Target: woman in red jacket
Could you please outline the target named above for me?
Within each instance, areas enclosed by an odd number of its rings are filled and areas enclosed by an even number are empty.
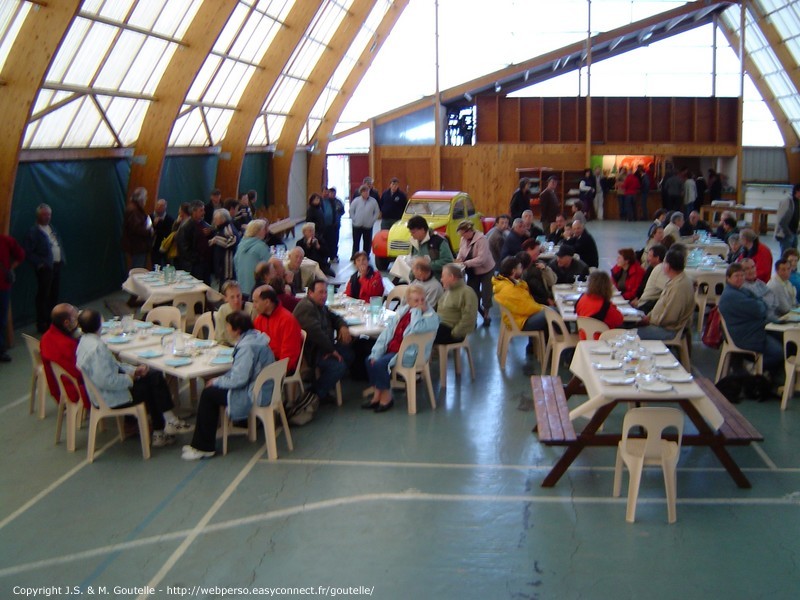
[[[349,278],[346,288],[345,294],[350,297],[360,299],[368,303],[371,297],[383,296],[384,292],[382,277],[380,272],[376,271],[370,266],[367,254],[361,250],[354,255],[353,261],[357,271]]]
[[[623,323],[623,317],[619,310],[611,301],[613,294],[613,289],[609,275],[605,271],[595,270],[589,275],[587,292],[581,295],[576,304],[575,310],[578,317],[590,317],[604,322],[612,329],[621,327]],[[585,333],[581,331],[580,335],[581,339],[585,339]]]
[[[636,297],[637,291],[644,277],[645,273],[644,269],[636,259],[635,251],[631,248],[622,248],[618,252],[617,264],[611,269],[611,276],[614,282],[614,286],[621,292],[623,297],[627,300],[631,300]]]

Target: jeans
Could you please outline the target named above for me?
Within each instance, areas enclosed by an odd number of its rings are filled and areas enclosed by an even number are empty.
[[[328,397],[335,386],[345,375],[353,358],[353,352],[351,348],[343,344],[337,343],[335,346],[336,351],[342,356],[343,360],[341,362],[332,356],[327,358],[317,357],[316,366],[319,371],[319,376],[312,386],[316,394],[322,399]]]
[[[638,328],[638,334],[641,340],[669,340],[674,338],[677,332],[653,325],[652,325]]]
[[[763,354],[763,371],[780,373],[783,372],[784,364],[784,353],[781,334],[777,332],[767,332]]]
[[[493,270],[482,275],[470,274],[467,275],[467,285],[474,290],[476,295],[480,301],[480,308],[487,313],[492,306],[493,293],[492,284]]]
[[[791,234],[779,239],[778,240],[781,252],[781,253],[790,248],[797,248],[798,238],[797,234]]]
[[[363,238],[363,251],[369,256],[371,252],[372,236],[372,227],[357,227],[353,226],[353,243],[351,256],[359,250],[359,243]]]
[[[548,308],[543,308],[543,309],[527,318],[521,330],[528,331],[546,331],[547,327],[546,310],[552,310]]]
[[[648,217],[648,200],[649,192],[642,192],[641,199],[641,218],[645,221],[649,220]]]
[[[389,363],[397,353],[392,352],[388,352],[375,360],[374,364],[370,364],[370,357],[366,358],[366,367],[370,383],[379,390],[386,390],[390,389],[390,384],[391,374],[388,367]]]
[[[169,388],[162,374],[152,370],[144,376],[134,381],[131,391],[132,402],[116,407],[121,408],[144,403],[151,420],[153,431],[163,431],[165,424],[163,413],[172,409],[173,405]]]

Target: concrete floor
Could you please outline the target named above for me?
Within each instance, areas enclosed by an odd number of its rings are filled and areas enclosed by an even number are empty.
[[[363,592],[378,598],[795,598],[800,587],[798,527],[800,520],[800,398],[782,414],[777,403],[743,402],[739,408],[766,437],[763,445],[732,450],[754,487],[739,490],[707,448],[683,448],[678,471],[678,522],[668,526],[661,471],[649,470],[644,477],[635,525],[624,522],[625,498],[611,498],[614,450],[588,449],[555,488],[541,488],[542,478],[561,452],[536,443],[528,377],[541,371],[537,362],[525,358],[523,341],[513,342],[505,372],[500,372],[495,352],[498,319],[490,329],[479,328],[471,339],[477,369],[476,380],[456,379],[450,364],[447,386],[433,411],[421,386],[418,415],[408,416],[404,397],[398,394],[395,410],[378,415],[359,409],[361,382],[346,382],[344,407],[325,406],[312,424],[292,430],[296,450],[288,454],[279,438],[279,461],[267,462],[263,445],[232,437],[228,456],[192,463],[180,460],[180,446],[154,450],[150,461],[142,461],[138,440],[115,441],[112,428],[100,433],[95,464],[86,464],[86,430],[78,433],[78,452],[67,453],[64,442],[54,446],[55,405],[50,403],[45,421],[27,413],[30,366],[22,343],[12,349],[13,363],[0,365],[0,429],[4,442],[0,466],[0,598],[11,598],[25,588],[60,587],[51,597],[68,597],[66,586],[79,586],[81,592],[125,598],[146,597],[133,587],[153,586],[152,598],[168,598],[182,585],[196,598],[269,597],[264,588],[329,587],[318,595]],[[620,246],[641,246],[647,224],[589,223],[600,245],[601,266],[610,266]],[[713,376],[718,353],[694,342],[693,362],[704,374]],[[203,589],[212,586],[249,588],[243,590]],[[348,256],[349,242],[343,239],[341,256]]]

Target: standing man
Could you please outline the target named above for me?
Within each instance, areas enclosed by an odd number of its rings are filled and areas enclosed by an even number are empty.
[[[594,170],[594,178],[595,182],[594,186],[595,190],[594,207],[597,220],[602,220],[604,212],[604,180],[601,167],[597,166]]]
[[[408,222],[407,226],[410,233],[411,257],[425,256],[429,258],[431,268],[436,278],[441,278],[443,265],[452,263],[454,259],[450,246],[447,239],[435,232],[430,231],[427,221],[421,215],[414,215]]]
[[[796,248],[798,244],[798,223],[800,223],[800,183],[793,186],[791,197],[785,198],[780,202],[777,214],[777,223],[775,229],[775,238],[778,240],[782,254],[787,248]]]
[[[144,207],[147,200],[147,189],[140,187],[135,189],[125,210],[121,243],[122,249],[128,256],[129,268],[145,268],[147,259],[147,254],[152,248],[154,233],[152,222]]]
[[[176,240],[178,248],[178,256],[176,260],[176,266],[191,273],[195,277],[210,285],[210,265],[211,251],[208,240],[212,232],[210,225],[204,221],[204,205],[198,199],[191,204],[191,218],[184,221],[179,228],[176,234]]]
[[[547,188],[539,195],[540,204],[542,227],[545,232],[550,232],[550,224],[554,221],[556,216],[561,212],[561,206],[557,196],[556,191],[558,180],[555,176],[550,176],[547,180]]]
[[[204,211],[204,220],[208,223],[212,223],[213,219],[214,211],[223,208],[222,195],[220,190],[216,188],[211,191],[209,202],[205,204]]]
[[[326,197],[324,198],[323,203],[328,202],[334,211],[334,219],[333,224],[329,229],[325,231],[324,236],[329,245],[329,249],[331,257],[331,262],[338,264],[339,240],[341,220],[345,212],[344,203],[337,196],[337,191],[335,187],[330,187],[327,191]]]
[[[44,333],[50,325],[50,313],[58,301],[60,286],[60,272],[62,267],[66,262],[60,237],[51,225],[52,211],[49,205],[42,203],[36,208],[36,216],[37,222],[29,231],[23,244],[27,259],[35,268],[38,286],[35,301],[36,310],[37,332]]]
[[[503,245],[508,234],[510,226],[510,215],[504,214],[497,217],[493,228],[486,235],[491,252],[495,262],[495,271],[499,266]]]
[[[381,222],[381,229],[384,230],[390,229],[393,224],[402,218],[408,200],[405,193],[399,188],[399,179],[395,177],[390,180],[389,188],[383,194],[380,201],[380,209],[382,217]]]
[[[367,186],[369,190],[368,195],[373,198],[379,203],[381,198],[380,192],[374,187],[374,182],[371,176],[366,176],[362,182],[362,186]],[[359,195],[361,192],[361,188],[359,188]],[[354,199],[358,196],[354,196],[353,200]]]
[[[11,289],[15,279],[14,269],[25,259],[25,252],[18,242],[13,237],[6,235],[0,235],[0,362],[11,362],[11,357],[7,354],[6,341],[6,332],[8,321]]]
[[[596,183],[595,178],[590,168],[584,170],[584,175],[579,184],[579,200],[583,203],[587,220],[594,218],[595,213],[593,205],[596,194]]]
[[[350,216],[352,221],[353,237],[351,258],[359,249],[359,243],[363,244],[363,251],[369,256],[371,251],[372,237],[372,231],[374,224],[380,213],[378,203],[370,193],[370,187],[366,184],[359,187],[359,195],[352,200],[350,206]]]
[[[156,203],[154,212],[151,217],[154,233],[155,234],[151,251],[151,257],[153,265],[159,265],[164,266],[167,262],[167,257],[159,250],[163,241],[172,231],[175,219],[167,213],[167,201],[164,199],[158,199]]]
[[[682,174],[684,179],[683,188],[683,212],[687,219],[690,213],[695,209],[695,205],[697,198],[697,188],[691,171],[686,168]]]

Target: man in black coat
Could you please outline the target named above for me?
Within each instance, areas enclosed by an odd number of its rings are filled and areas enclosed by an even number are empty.
[[[576,220],[572,226],[573,236],[570,240],[570,244],[574,249],[584,263],[590,267],[599,267],[599,260],[598,251],[595,240],[585,229],[583,222]]]

